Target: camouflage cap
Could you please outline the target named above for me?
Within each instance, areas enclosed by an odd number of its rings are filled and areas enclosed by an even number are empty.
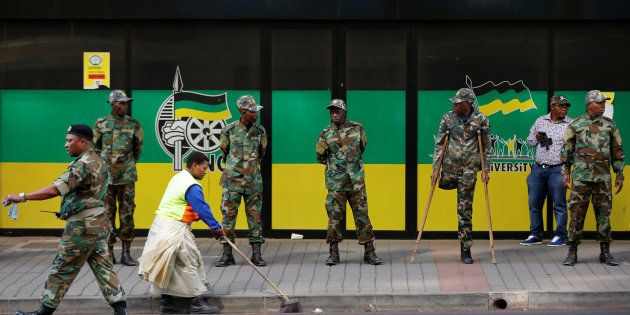
[[[343,110],[346,111],[346,105],[344,101],[340,99],[333,99],[330,103],[326,108],[329,109],[332,107],[335,107]]]
[[[559,95],[556,95],[552,96],[550,101],[550,105],[564,105],[571,106],[571,105],[567,98],[563,96]]]
[[[84,124],[73,124],[75,125],[70,125],[68,128],[67,134],[70,134],[84,138],[90,141],[93,141],[93,133],[92,129],[88,126]]]
[[[113,90],[109,95],[108,103],[121,102],[128,102],[134,99],[128,97],[124,90]]]
[[[462,88],[457,91],[457,92],[455,96],[451,98],[449,98],[450,101],[454,103],[458,103],[466,101],[466,102],[470,102],[471,104],[475,102],[476,98],[475,94],[473,90],[469,88]]]
[[[606,96],[599,90],[590,90],[586,95],[585,100],[585,104],[587,104],[591,102],[598,102],[598,103],[606,100],[610,100],[610,98]]]
[[[250,95],[243,95],[237,99],[237,107],[241,110],[247,110],[255,112],[261,111],[259,110],[263,108],[264,107],[256,103],[256,101],[254,97]]]

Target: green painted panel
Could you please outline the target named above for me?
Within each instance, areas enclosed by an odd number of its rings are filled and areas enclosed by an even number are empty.
[[[537,108],[522,111],[518,110],[507,113],[499,111],[489,115],[493,143],[493,162],[532,162],[535,151],[524,143],[531,126],[538,117],[547,113],[546,91],[530,91],[532,100]],[[442,115],[452,109],[452,104],[448,99],[456,93],[452,91],[418,91],[418,164],[431,164],[434,145],[434,140]],[[500,96],[495,90],[480,97],[480,108],[496,99],[506,102],[512,99],[527,100],[522,97],[523,93],[518,94],[508,91]],[[508,149],[512,144],[515,151]]]
[[[0,90],[0,145],[11,144],[9,149],[0,150],[0,162],[66,162],[72,160],[67,155],[64,148],[64,136],[69,124],[84,123],[92,126],[96,119],[111,113],[111,106],[106,102],[109,90]],[[171,96],[172,90],[135,90],[133,94],[133,115],[145,128],[145,140],[141,162],[157,162],[161,163],[173,161],[160,147],[155,130],[156,117],[161,104]],[[227,120],[227,124],[241,117],[236,106],[236,100],[240,95],[249,94],[259,99],[259,91],[227,91],[205,90],[196,92],[213,95],[227,93],[228,106],[233,117]]]
[[[321,129],[330,121],[329,114],[325,107],[331,100],[330,91],[326,90],[321,91],[303,90],[288,90],[286,91],[272,91],[272,98],[273,109],[272,114],[273,127],[272,144],[272,163],[285,164],[305,164],[316,163],[315,145]]]
[[[348,119],[357,121],[363,124],[366,130],[368,142],[366,150],[364,154],[364,162],[368,164],[405,164],[405,158],[406,121],[405,116],[405,91],[354,91],[352,90],[347,92]]]

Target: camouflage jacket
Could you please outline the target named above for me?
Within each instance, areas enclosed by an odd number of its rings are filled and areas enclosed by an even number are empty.
[[[481,130],[481,138],[483,145],[485,170],[489,173],[491,162],[490,158],[491,152],[490,126],[489,119],[483,114],[476,109],[473,110],[468,118],[465,122],[452,111],[450,111],[443,115],[435,142],[433,161],[433,170],[437,167],[438,160],[442,150],[442,146],[445,139],[446,132],[450,130],[448,143],[446,147],[446,152],[443,158],[442,167],[444,171],[456,174],[462,174],[464,168],[477,172],[481,170],[481,164],[479,152],[479,143],[477,137],[477,131]]]
[[[573,120],[568,126],[563,139],[563,145],[561,153],[561,160],[563,164],[563,174],[569,174],[573,165],[574,168],[572,174],[573,180],[590,182],[611,181],[610,169],[611,165],[615,173],[623,178],[623,169],[625,164],[621,137],[618,129],[612,120],[603,116],[592,118],[586,113]]]
[[[265,154],[267,146],[267,136],[265,128],[258,123],[254,123],[249,129],[239,121],[235,121],[223,129],[221,135],[220,147],[224,158],[226,162],[220,181],[221,186],[229,190],[247,194],[257,192],[262,192],[262,177],[260,169],[260,165]]]
[[[143,128],[137,120],[126,115],[122,117],[118,117],[110,114],[110,115],[97,119],[93,129],[94,137],[93,139],[95,150],[108,165],[110,174],[110,184],[115,185],[120,185],[129,184],[137,181],[137,177],[136,164],[141,154],[144,135]]]
[[[367,141],[364,127],[359,123],[347,120],[339,126],[333,123],[324,128],[320,133],[316,146],[317,162],[326,165],[325,172],[326,189],[333,191],[357,191],[362,189],[365,184],[364,165],[363,167],[362,155],[365,149]]]
[[[71,216],[84,210],[104,206],[104,200],[108,186],[108,172],[106,164],[94,151],[90,150],[82,154],[74,160],[62,174],[52,183],[56,186],[62,197],[60,215],[60,219],[66,219]]]

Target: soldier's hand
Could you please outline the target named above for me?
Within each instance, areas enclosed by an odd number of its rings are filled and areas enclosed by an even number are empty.
[[[537,142],[541,142],[547,137],[544,134],[540,133],[536,133],[536,138]]]
[[[482,181],[486,183],[489,183],[490,178],[488,173],[487,172],[483,172],[482,175]]]
[[[617,189],[615,193],[616,194],[617,194],[621,191],[623,186],[623,182],[624,178],[616,175],[615,186]]]
[[[563,185],[565,188],[569,188],[570,184],[570,176],[565,174],[563,176]]]
[[[179,141],[183,141],[185,138],[185,133],[186,121],[176,120],[174,121],[170,121],[166,122],[162,129],[163,134],[164,132],[164,138],[167,144],[174,147],[175,142]]]

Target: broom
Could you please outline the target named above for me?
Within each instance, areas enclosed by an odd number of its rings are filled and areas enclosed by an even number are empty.
[[[238,254],[242,256],[245,261],[250,264],[250,265],[257,273],[263,277],[265,281],[269,284],[277,291],[281,298],[282,302],[280,310],[277,312],[282,313],[301,313],[301,307],[297,299],[289,299],[287,295],[276,285],[256,266],[251,262],[249,258],[236,247],[228,238],[224,236],[223,238]]]

